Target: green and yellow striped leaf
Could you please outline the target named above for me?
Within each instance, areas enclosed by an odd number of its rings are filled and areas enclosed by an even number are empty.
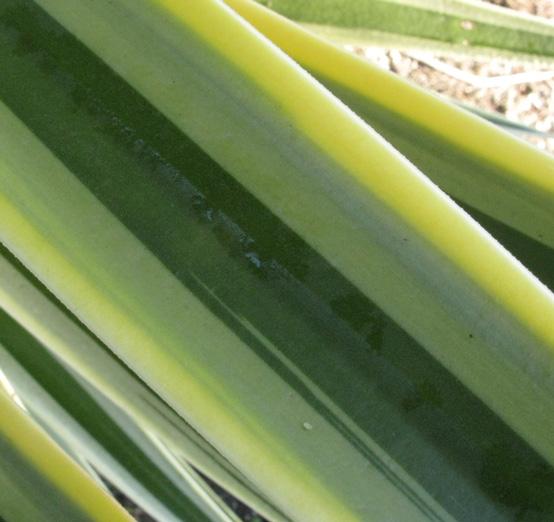
[[[79,521],[86,522],[99,521],[129,522],[133,519],[120,506],[57,447],[40,427],[0,388],[0,517],[7,522],[48,521],[72,522]]]
[[[230,0],[226,2],[305,68],[383,136],[443,190],[460,204],[550,288],[554,288],[554,273],[551,268],[554,262],[554,183],[552,157],[507,134],[502,133],[431,94],[315,36],[291,22],[248,0]]]
[[[444,54],[469,55],[493,58],[502,57],[552,65],[554,56],[554,26],[551,21],[508,9],[479,0],[356,0],[256,0],[261,4],[308,27],[315,32],[340,42],[396,48],[432,50]]]
[[[552,293],[411,163],[296,63],[220,1],[123,0],[65,1],[6,2],[0,13],[0,66],[11,73],[0,80],[0,240],[120,359],[289,519],[303,521],[457,520],[510,521],[526,514],[551,516],[554,454],[554,346]],[[552,170],[552,162],[523,151],[521,161],[532,157]],[[497,130],[488,135],[503,142]]]
[[[0,339],[4,339],[5,349],[0,348],[2,365],[28,408],[33,404],[33,412],[60,440],[77,449],[71,453],[92,462],[110,481],[134,499],[161,522],[168,515],[163,500],[169,505],[169,512],[187,509],[191,518],[194,511],[163,475],[186,474],[194,489],[203,492],[201,484],[194,484],[195,471],[188,469],[188,461],[203,473],[224,486],[273,520],[284,520],[281,515],[265,503],[240,474],[233,468],[183,420],[128,371],[81,325],[74,323],[70,314],[35,280],[5,252],[0,259],[0,306],[7,314],[0,314]],[[201,499],[184,483],[184,489],[198,504]],[[130,439],[136,439],[149,450],[150,457]],[[221,508],[213,507],[211,521],[216,519]],[[154,486],[144,491],[144,484],[152,480]],[[156,499],[150,496],[157,491],[162,494]],[[179,489],[181,477],[173,480]],[[114,423],[123,425],[125,435]],[[159,452],[169,457],[165,463]],[[177,469],[168,471],[168,463]],[[132,477],[122,477],[125,472]]]

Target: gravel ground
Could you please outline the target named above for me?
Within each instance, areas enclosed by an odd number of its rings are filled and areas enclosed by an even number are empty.
[[[549,78],[512,85],[500,79],[493,87],[484,87],[480,85],[483,79],[517,74],[552,73],[553,71],[543,68],[497,60],[487,61],[464,61],[410,55],[394,50],[384,50],[380,48],[361,48],[349,47],[349,50],[362,55],[371,61],[445,97],[456,99],[478,108],[499,113],[514,121],[520,122],[544,132],[554,133],[554,72]],[[554,19],[554,0],[482,0],[495,4],[516,9],[547,18]],[[262,519],[223,490],[217,489],[224,501],[234,509],[244,521],[262,522]],[[138,508],[124,496],[114,491],[115,496],[139,522],[156,522],[152,518]],[[554,138],[546,138],[528,137],[527,139],[540,148],[554,154]],[[457,78],[459,71],[472,76],[463,81]],[[434,63],[438,59],[440,64]]]
[[[442,96],[461,101],[468,105],[488,111],[498,113],[513,121],[521,123],[546,133],[552,133],[552,137],[520,136],[540,148],[554,154],[554,70],[539,66],[520,64],[499,59],[489,60],[456,60],[415,53],[408,54],[397,51],[371,47],[365,48],[346,46],[350,50],[363,56],[370,61]],[[554,20],[554,2],[550,0],[481,0],[502,6],[512,8]],[[525,83],[510,84],[516,74],[525,74]]]

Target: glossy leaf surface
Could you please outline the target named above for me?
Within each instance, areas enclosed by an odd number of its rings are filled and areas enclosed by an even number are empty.
[[[553,507],[545,491],[551,490],[552,424],[544,413],[552,410],[552,295],[419,171],[300,68],[219,2],[191,2],[186,8],[176,2],[118,1],[75,2],[68,11],[64,2],[40,0],[43,10],[31,2],[3,4],[1,66],[13,74],[0,81],[2,162],[0,170],[1,239],[90,330],[291,520],[381,520],[393,514],[396,520],[475,520],[514,520],[529,515],[551,516]]]

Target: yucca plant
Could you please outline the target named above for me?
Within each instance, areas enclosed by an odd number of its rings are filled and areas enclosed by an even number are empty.
[[[22,408],[0,392],[0,518],[5,521],[124,520],[129,518],[101,488],[109,481],[161,521],[237,520],[206,483],[209,477],[272,521],[554,521],[554,211],[554,159],[471,115],[362,61],[265,7],[246,0],[0,0],[0,367]],[[503,52],[552,63],[553,25],[472,2],[320,1],[262,3],[323,33],[352,41],[403,31],[393,40],[426,45],[437,33],[447,51]]]

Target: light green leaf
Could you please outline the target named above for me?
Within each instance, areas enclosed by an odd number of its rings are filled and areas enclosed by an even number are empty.
[[[554,26],[550,21],[480,1],[461,0],[349,0],[258,0],[258,2],[328,38],[350,44],[377,45],[393,48],[435,50],[444,54],[473,55],[496,58],[500,57],[552,64],[554,56]]]
[[[145,510],[161,522],[177,522],[181,520],[230,522],[237,519],[209,496],[207,488],[202,495],[202,480],[195,476],[189,476],[188,484],[169,466],[166,458],[155,450],[155,446],[137,436],[138,428],[128,429],[132,425],[122,411],[117,411],[117,422],[105,412],[105,404],[97,404],[50,358],[41,352],[42,348],[2,314],[0,321],[2,329],[1,340],[13,351],[14,357],[0,344],[0,361],[19,397],[33,416],[61,447],[69,449],[69,453],[90,464],[121,491],[135,500]],[[40,384],[23,368],[22,364],[38,376]],[[15,357],[20,357],[21,363],[17,361]]]
[[[253,3],[242,0],[229,0],[229,4],[308,70],[412,162],[435,183],[464,206],[473,216],[550,288],[554,288],[554,274],[551,269],[554,259],[554,178],[554,162],[552,157],[485,124],[404,80],[326,42]]]
[[[419,491],[415,505],[382,476],[380,450],[367,440],[373,459],[378,458],[378,467],[368,467],[358,450],[345,440],[334,426],[280,377],[188,290],[168,272],[133,237],[63,170],[43,169],[53,195],[64,186],[71,191],[72,200],[66,211],[78,210],[85,220],[80,223],[97,239],[99,230],[110,231],[103,246],[95,242],[93,250],[84,251],[81,246],[72,254],[65,250],[65,262],[58,258],[52,266],[63,264],[63,287],[77,289],[89,306],[96,301],[95,309],[103,316],[102,336],[128,360],[132,361],[140,374],[179,411],[211,441],[227,453],[232,461],[242,464],[246,475],[254,470],[263,477],[263,469],[271,469],[271,476],[264,479],[267,494],[272,486],[300,508],[309,496],[314,496],[309,505],[310,513],[317,500],[322,517],[359,518],[350,512],[351,503],[337,501],[331,494],[363,499],[373,491],[381,498],[389,495],[401,516],[419,517],[426,521],[427,516],[418,515],[420,499],[432,504],[423,491]],[[125,298],[121,308],[99,302],[94,294],[104,286],[108,296],[123,285],[126,291],[136,288],[147,291],[139,302]],[[119,282],[111,277],[99,286],[100,280],[90,287],[68,263],[74,267],[80,256],[94,272],[117,269]],[[95,269],[88,264],[100,251],[111,256],[108,244],[117,245],[118,255],[134,261],[132,273],[127,263],[100,262]],[[274,358],[279,354],[246,322],[243,327],[253,343],[267,350]],[[340,466],[333,466],[333,476],[328,476],[328,462],[332,462],[340,446]],[[38,236],[25,226],[23,237],[37,245]],[[264,393],[252,393],[253,378],[263,384]],[[10,225],[20,220],[5,204]],[[338,472],[342,473],[343,491],[335,491]],[[135,285],[137,281],[147,281],[156,274],[147,288]],[[345,477],[354,477],[357,488],[353,490]],[[374,513],[386,509],[387,504],[373,506]],[[120,314],[130,306],[133,319]],[[78,224],[73,213],[64,223]],[[282,419],[281,413],[286,406],[288,418]],[[295,369],[282,360],[290,374]],[[44,207],[36,199],[34,208]],[[83,234],[79,232],[66,246]],[[401,473],[402,482],[410,480]],[[36,150],[29,158],[39,157]],[[5,181],[7,170],[2,170],[2,176]],[[306,429],[305,425],[314,426],[313,430]],[[410,484],[410,492],[418,486]],[[41,222],[47,217],[42,212]],[[174,332],[175,325],[181,332]]]
[[[60,522],[111,521],[131,522],[132,518],[114,501],[112,497],[98,486],[59,449],[39,426],[7,396],[4,390],[0,387],[0,516],[7,522],[49,521],[58,519]]]
[[[63,310],[53,297],[20,266],[18,272],[7,259],[0,258],[0,306],[59,358],[96,400],[115,411],[110,422],[103,414],[104,424],[98,427],[98,417],[91,413],[98,440],[83,434],[78,452],[92,461],[97,461],[101,450],[94,448],[102,437],[103,431],[110,431],[111,422],[122,422],[130,416],[135,420],[126,420],[126,425],[134,425],[135,429],[130,428],[125,431],[130,438],[140,437],[140,433],[145,432],[158,448],[169,444],[172,449],[162,449],[165,454],[173,452],[180,458],[194,462],[199,469],[251,505],[274,520],[285,519],[265,502],[246,480],[185,422],[111,356],[102,347],[83,327],[73,323],[67,310]],[[30,358],[25,366],[30,370],[54,374],[49,381],[57,384],[63,379],[74,387],[73,381],[35,341],[31,340],[31,345],[35,347]],[[119,476],[114,477],[115,468],[94,463],[113,482],[150,512],[158,512],[158,507],[144,506],[149,494],[128,489],[133,483],[126,484]],[[50,415],[49,425],[56,431],[56,425],[65,432],[57,437],[72,438],[66,421],[57,423]],[[18,380],[12,365],[8,364],[6,357],[0,357],[1,366],[8,372],[12,380]],[[37,415],[41,418],[47,411],[39,400],[34,399]],[[73,393],[66,385],[61,397],[72,397]],[[25,383],[26,399],[28,405],[31,385]],[[112,436],[112,442],[126,446],[126,442]],[[158,452],[154,451],[158,467],[162,469]],[[113,405],[109,406],[99,392],[103,393]],[[87,416],[86,408],[80,407],[78,412]],[[83,398],[82,390],[77,390],[82,402],[90,397]],[[29,335],[20,331],[19,336],[28,339]],[[175,467],[175,457],[170,457],[171,465]],[[92,404],[92,410],[96,411],[99,404]],[[91,441],[91,447],[87,448],[86,441]]]
[[[419,171],[298,66],[218,1],[75,1],[69,11],[61,0],[39,2],[62,26],[28,3],[3,15],[2,67],[14,74],[1,82],[0,172],[1,240],[112,350],[291,519],[324,521],[395,520],[512,520],[521,509],[551,513],[551,475],[537,473],[554,461],[552,403],[554,297]],[[508,481],[517,493],[514,505],[503,505],[497,489]],[[531,462],[528,474],[512,473]]]
[[[520,122],[512,120],[500,113],[481,109],[453,99],[452,98],[451,102],[468,111],[496,125],[505,131],[513,133],[517,136],[525,135],[530,136],[535,136],[541,138],[554,138],[553,132],[543,131]]]

